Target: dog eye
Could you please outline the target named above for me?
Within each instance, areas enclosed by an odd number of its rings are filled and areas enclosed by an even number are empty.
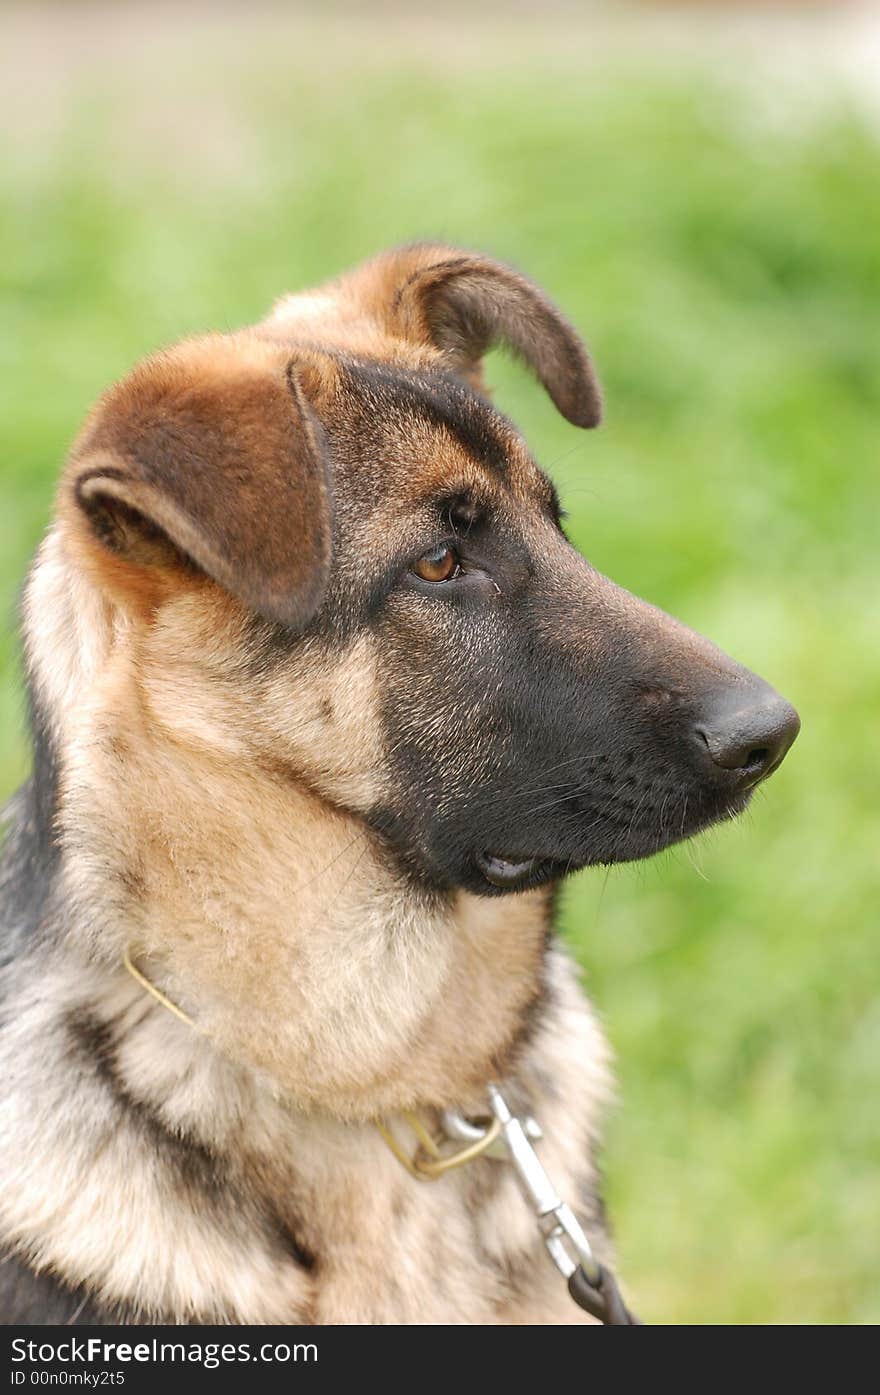
[[[448,544],[444,544],[424,555],[413,564],[412,571],[423,580],[435,583],[445,582],[455,578],[461,571],[460,560],[456,549]]]

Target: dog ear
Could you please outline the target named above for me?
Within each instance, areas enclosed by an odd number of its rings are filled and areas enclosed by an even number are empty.
[[[103,400],[74,451],[68,473],[74,501],[117,584],[148,595],[183,570],[205,574],[267,619],[301,630],[317,611],[326,588],[331,548],[330,482],[320,427],[309,406],[297,374],[284,355],[256,343],[217,336],[148,361]]]
[[[595,427],[603,414],[601,392],[587,349],[571,325],[538,287],[508,266],[480,255],[440,246],[418,245],[387,254],[369,265],[364,286],[373,299],[384,300],[386,320],[392,331],[416,342],[431,344],[443,352],[451,369],[480,386],[480,359],[491,347],[502,345],[524,360],[544,386],[560,412],[578,427]]]

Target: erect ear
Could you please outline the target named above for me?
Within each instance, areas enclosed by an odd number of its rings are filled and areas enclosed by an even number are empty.
[[[580,427],[594,427],[601,421],[602,394],[586,347],[570,324],[538,287],[506,265],[480,255],[437,245],[418,245],[385,254],[354,275],[375,313],[383,313],[389,329],[403,337],[441,349],[452,370],[478,383],[481,356],[497,344],[505,347],[525,361],[539,379],[563,416]]]
[[[146,362],[104,399],[76,447],[67,474],[79,514],[115,568],[140,574],[145,581],[196,568],[265,617],[299,630],[317,611],[326,588],[331,548],[330,483],[320,428],[306,399],[297,373],[280,351],[246,338],[216,336],[189,344]]]

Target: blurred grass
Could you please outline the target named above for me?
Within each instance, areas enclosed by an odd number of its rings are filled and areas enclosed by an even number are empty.
[[[589,337],[607,390],[607,427],[587,438],[566,427],[516,367],[492,361],[500,398],[561,484],[576,541],[602,570],[693,624],[773,681],[800,707],[804,731],[794,752],[745,820],[646,866],[579,876],[566,893],[564,921],[618,1054],[623,1107],[613,1116],[605,1164],[623,1275],[647,1321],[733,1322],[878,1320],[880,975],[875,935],[880,886],[880,660],[877,565],[880,506],[880,190],[877,135],[843,104],[814,119],[767,126],[733,87],[535,71],[527,55],[491,73],[375,61],[336,80],[255,49],[223,100],[236,141],[202,145],[197,87],[188,121],[139,143],[116,134],[127,101],[125,73],[73,89],[62,135],[38,160],[8,158],[0,173],[0,479],[0,593],[10,604],[46,520],[63,453],[92,398],[139,355],[180,335],[253,321],[282,289],[314,282],[395,241],[436,235],[509,258],[547,287]],[[27,770],[11,624],[0,648],[0,798]],[[191,88],[199,60],[178,55],[156,100]]]

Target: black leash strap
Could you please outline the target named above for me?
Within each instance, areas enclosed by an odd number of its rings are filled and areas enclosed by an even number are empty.
[[[624,1302],[613,1274],[600,1264],[598,1268],[598,1278],[595,1284],[589,1281],[582,1267],[578,1266],[571,1275],[568,1281],[569,1294],[576,1304],[596,1318],[604,1325],[642,1325],[639,1319],[630,1312]]]

